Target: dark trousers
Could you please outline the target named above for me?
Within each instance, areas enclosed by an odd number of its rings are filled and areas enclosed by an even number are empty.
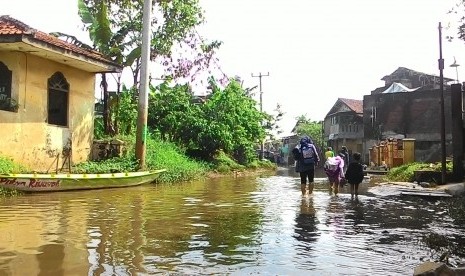
[[[310,169],[302,172],[300,172],[301,184],[307,184],[307,178],[310,184],[314,182],[314,173],[315,173],[314,169]]]

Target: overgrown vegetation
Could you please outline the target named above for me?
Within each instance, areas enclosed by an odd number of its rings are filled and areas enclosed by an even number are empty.
[[[196,28],[204,22],[204,16],[199,0],[173,0],[169,1],[153,1],[151,28],[150,58],[152,62],[156,62],[158,67],[164,71],[163,78],[180,79],[192,81],[201,76],[205,76],[201,72],[215,66],[214,55],[222,43],[218,41],[208,41],[199,35]],[[78,0],[78,13],[83,24],[83,28],[88,31],[93,44],[92,48],[103,54],[108,58],[124,66],[132,72],[133,84],[129,87],[138,87],[142,60],[141,56],[143,15],[144,0]],[[110,135],[118,134],[118,121],[110,121],[110,94],[108,90],[107,76],[104,72],[101,76],[101,84],[103,95],[103,121],[105,134]],[[121,91],[122,77],[119,73],[116,77],[117,83],[117,92]],[[227,79],[223,72],[221,79]],[[136,97],[138,91],[134,90]]]
[[[12,159],[5,157],[0,156],[0,174],[17,173],[23,173],[28,171],[28,169],[23,166],[19,164],[14,163]]]
[[[269,169],[274,169],[276,165],[267,160],[260,161],[256,160],[245,165],[241,165],[222,151],[215,155],[211,162],[197,160],[187,156],[181,147],[174,143],[162,140],[155,134],[149,136],[147,140],[146,157],[146,170],[164,169],[168,169],[158,177],[158,182],[168,183],[181,182],[200,178],[205,176],[207,172],[211,171],[226,174],[236,171],[243,171],[249,169],[256,169],[260,168]],[[124,172],[137,170],[138,163],[135,159],[135,140],[134,136],[122,136],[117,138],[124,141],[128,147],[125,152],[124,156],[96,162],[91,161],[78,164],[72,168],[73,172],[84,173]]]
[[[15,164],[11,159],[4,157],[0,156],[0,174],[19,173],[27,171],[27,169],[19,164]],[[22,193],[16,190],[8,189],[0,187],[0,197],[7,196],[12,196],[22,194]]]
[[[442,167],[441,163],[423,163],[415,162],[413,163],[405,164],[398,167],[395,167],[389,170],[386,176],[387,180],[395,181],[414,182],[414,172],[422,170],[437,171],[441,171]],[[447,162],[446,165],[446,170],[450,172],[452,169],[452,162]]]
[[[169,169],[160,175],[157,181],[170,183],[195,179],[204,175],[209,167],[207,164],[193,160],[185,156],[173,143],[161,141],[153,136],[149,136],[147,140],[146,155],[146,170],[163,169]],[[73,167],[73,172],[84,173],[126,172],[131,171],[137,171],[138,163],[135,157],[135,140],[134,136],[117,137],[122,140],[129,146],[125,152],[124,156],[96,162],[92,161],[81,163]]]
[[[240,84],[233,80],[224,88],[220,88],[214,81],[210,80],[211,93],[205,98],[196,97],[192,94],[188,85],[175,85],[167,81],[155,87],[151,87],[149,98],[148,121],[148,128],[159,140],[174,143],[183,153],[191,158],[205,162],[212,163],[221,151],[239,164],[246,166],[257,160],[256,148],[266,135],[266,128],[262,125],[273,125],[274,119],[270,116],[257,110],[257,104]],[[136,128],[137,106],[138,99],[134,95],[133,89],[125,89],[119,96],[118,104],[112,107],[113,120],[118,122],[120,135],[134,136]],[[101,127],[105,125],[99,119],[95,124],[94,134],[96,139],[102,139],[105,132]]]

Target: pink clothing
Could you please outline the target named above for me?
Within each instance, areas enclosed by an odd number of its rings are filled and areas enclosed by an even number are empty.
[[[330,168],[327,168],[326,163],[324,170],[328,177],[330,183],[339,182],[343,177],[344,179],[344,161],[340,156],[337,156],[333,157],[329,157],[327,163],[338,165],[336,170],[330,170]]]

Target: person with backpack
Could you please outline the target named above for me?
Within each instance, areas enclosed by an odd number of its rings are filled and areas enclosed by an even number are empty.
[[[361,158],[361,154],[357,152],[356,152],[352,154],[353,158],[353,162],[351,162],[348,166],[345,176],[347,180],[350,185],[351,198],[354,199],[354,195],[355,193],[355,198],[358,199],[358,192],[359,184],[363,181],[364,177],[363,166],[360,162]]]
[[[330,192],[330,194],[333,190],[336,196],[338,194],[339,186],[341,185],[341,181],[345,178],[344,171],[344,161],[342,156],[340,155],[336,155],[338,156],[328,158],[325,163],[324,166],[324,170],[327,176],[328,176]]]
[[[297,161],[295,169],[300,174],[301,182],[301,191],[303,196],[307,196],[313,192],[314,184],[314,175],[315,167],[320,160],[317,150],[311,138],[305,135],[300,141],[300,143],[292,150],[293,158]],[[307,179],[308,181],[308,191],[307,188]]]

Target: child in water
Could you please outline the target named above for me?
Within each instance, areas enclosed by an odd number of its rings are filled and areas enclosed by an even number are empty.
[[[334,190],[334,194],[336,195],[338,194],[339,186],[343,186],[341,184],[341,180],[343,180],[345,176],[343,171],[344,165],[344,161],[340,155],[336,155],[338,156],[328,158],[325,163],[324,166],[324,170],[326,174],[328,177],[330,192],[331,194]]]
[[[359,184],[363,181],[364,177],[363,166],[360,162],[361,158],[361,154],[357,152],[353,154],[353,162],[350,163],[345,174],[345,177],[347,181],[350,185],[351,198],[353,199],[355,193],[355,198],[358,198],[358,192]]]

